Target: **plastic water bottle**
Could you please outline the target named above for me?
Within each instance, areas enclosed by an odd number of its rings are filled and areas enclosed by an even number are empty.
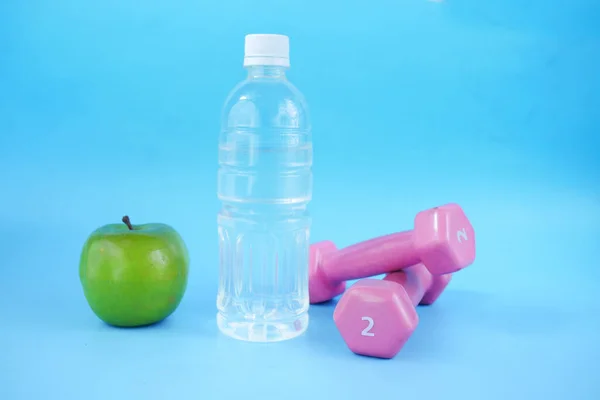
[[[218,194],[222,206],[218,216],[218,229],[220,253],[220,268],[217,301],[217,324],[222,333],[238,339],[257,342],[273,342],[297,337],[307,329],[309,303],[308,278],[310,218],[306,208],[312,196],[312,150],[311,127],[304,98],[300,91],[287,80],[286,73],[289,67],[289,38],[283,35],[257,34],[245,36],[244,66],[248,76],[232,90],[225,103],[222,116],[219,149]]]

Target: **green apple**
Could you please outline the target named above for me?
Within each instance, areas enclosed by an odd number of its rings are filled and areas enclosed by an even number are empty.
[[[132,327],[154,324],[170,316],[179,305],[184,295],[187,285],[189,266],[189,257],[187,247],[178,232],[167,224],[155,223],[132,225],[129,218],[125,216],[119,224],[110,224],[100,227],[90,234],[83,247],[80,258],[79,275],[85,297],[92,310],[101,320],[113,326]]]

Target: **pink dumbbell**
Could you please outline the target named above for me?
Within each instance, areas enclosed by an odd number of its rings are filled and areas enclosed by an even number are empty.
[[[414,219],[414,230],[391,234],[355,244],[340,250],[330,241],[324,241],[313,244],[310,248],[309,281],[309,295],[311,304],[327,301],[344,292],[346,285],[345,281],[373,276],[402,269],[421,262],[425,265],[431,274],[438,275],[453,273],[470,265],[475,260],[475,233],[468,219],[460,206],[456,204],[447,204],[442,206],[419,212]]]
[[[400,351],[415,329],[419,320],[416,310],[417,305],[430,305],[436,300],[451,280],[451,274],[439,275],[432,275],[424,265],[420,263],[400,271],[388,274],[382,280],[376,279],[362,279],[350,287],[339,301],[334,312],[334,322],[350,350],[357,354],[374,357],[385,358],[392,358]]]

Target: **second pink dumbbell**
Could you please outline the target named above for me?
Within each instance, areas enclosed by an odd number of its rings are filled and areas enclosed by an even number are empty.
[[[344,292],[346,285],[345,281],[373,276],[402,269],[422,262],[432,275],[442,275],[456,272],[470,265],[475,260],[475,235],[474,230],[463,210],[458,204],[452,203],[419,212],[414,219],[414,230],[396,233],[372,239],[338,250],[332,241],[324,241],[313,244],[310,249],[309,280],[310,304],[325,302]]]
[[[340,333],[347,345],[354,353],[367,356],[382,358],[392,358],[397,354],[408,340],[418,325],[419,318],[415,308],[419,305],[430,305],[434,303],[447,286],[451,279],[451,274],[433,276],[423,264],[417,264],[404,270],[388,274],[382,280],[369,278],[360,280],[349,288],[340,299],[334,311],[334,321]]]

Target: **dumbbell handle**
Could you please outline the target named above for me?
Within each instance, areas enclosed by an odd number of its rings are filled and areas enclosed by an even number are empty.
[[[417,307],[429,289],[432,283],[432,275],[422,263],[417,264],[400,271],[393,272],[386,275],[383,280],[391,281],[400,284],[404,288],[412,302],[413,306]]]
[[[321,270],[330,280],[336,282],[367,277],[398,270],[404,266],[416,264],[420,261],[418,255],[413,246],[413,230],[386,235],[355,244],[333,252],[324,254],[320,264]]]

